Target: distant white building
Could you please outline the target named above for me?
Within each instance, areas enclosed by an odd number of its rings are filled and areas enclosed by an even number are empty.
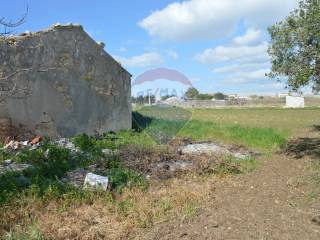
[[[304,108],[304,97],[287,96],[286,97],[286,106],[284,107],[289,108]]]
[[[237,99],[238,97],[238,95],[236,94],[230,94],[229,93],[228,98],[233,98]]]
[[[240,96],[237,94],[232,94],[228,95],[228,98],[231,99],[246,100],[250,100],[253,98],[246,96]]]

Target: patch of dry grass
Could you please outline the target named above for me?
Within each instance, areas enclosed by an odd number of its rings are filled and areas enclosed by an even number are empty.
[[[15,230],[27,232],[30,225],[34,225],[41,233],[45,239],[127,239],[136,235],[139,231],[165,221],[169,221],[176,218],[190,218],[202,210],[203,202],[210,201],[215,188],[216,177],[211,176],[201,177],[197,175],[191,174],[189,175],[164,181],[153,181],[149,190],[135,189],[127,189],[121,194],[116,196],[104,195],[97,196],[93,202],[88,202],[80,204],[76,203],[66,208],[62,208],[60,201],[52,201],[47,205],[40,201],[32,202],[30,198],[22,201],[20,206],[9,206],[5,209],[7,213],[2,212],[1,215],[7,219],[11,218],[10,222],[16,224]]]

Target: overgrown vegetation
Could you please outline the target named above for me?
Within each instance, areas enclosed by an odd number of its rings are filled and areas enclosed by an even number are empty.
[[[96,238],[103,236],[118,238],[133,235],[137,229],[150,227],[159,222],[167,221],[180,217],[184,218],[191,217],[201,211],[202,203],[212,198],[211,192],[215,180],[228,175],[247,173],[255,169],[259,162],[253,158],[239,160],[231,157],[212,159],[199,159],[200,171],[193,171],[159,181],[146,181],[139,172],[144,172],[142,168],[151,161],[155,163],[169,161],[176,156],[170,152],[167,145],[157,139],[160,133],[167,137],[166,141],[173,138],[177,133],[179,137],[189,137],[195,141],[210,140],[218,140],[270,152],[283,144],[288,136],[287,125],[282,124],[283,112],[297,114],[288,110],[244,110],[244,114],[235,115],[233,110],[196,110],[192,113],[181,108],[164,108],[150,107],[142,108],[134,114],[135,130],[116,133],[107,133],[102,136],[92,137],[83,134],[71,140],[80,151],[71,151],[49,141],[44,141],[38,149],[21,151],[16,155],[9,151],[0,150],[0,160],[12,159],[16,162],[33,164],[33,168],[24,171],[20,174],[16,173],[8,173],[0,178],[0,199],[1,203],[0,226],[1,231],[6,233],[7,239],[43,239],[52,236],[62,239],[81,236],[85,239]],[[111,192],[96,192],[80,190],[61,181],[66,172],[80,167],[85,168],[93,164],[99,165],[99,169],[95,173],[109,176]],[[312,109],[298,111],[297,119],[291,120],[298,129],[307,124],[304,119],[305,113],[318,114]],[[101,151],[107,148],[114,151],[106,155]],[[123,151],[129,156],[127,160],[133,164],[124,161]],[[100,229],[90,231],[91,227]],[[100,219],[96,223],[91,219]],[[81,226],[88,226],[85,230]]]
[[[61,182],[61,178],[69,171],[79,168],[85,168],[93,164],[99,163],[105,170],[104,173],[110,177],[111,189],[118,191],[127,186],[143,186],[145,183],[141,175],[126,168],[121,162],[118,155],[113,154],[103,157],[102,149],[107,147],[115,149],[120,146],[124,146],[130,143],[139,143],[137,134],[130,132],[125,133],[123,132],[118,135],[112,134],[107,134],[99,139],[85,135],[80,135],[73,139],[75,145],[82,151],[72,152],[68,149],[60,147],[53,143],[46,141],[38,148],[33,150],[25,149],[20,150],[16,155],[2,149],[1,155],[3,159],[8,159],[8,157],[19,163],[25,163],[33,165],[22,172],[10,172],[0,175],[0,204],[6,203],[16,197],[21,197],[21,195],[31,195],[42,199],[63,198],[63,195],[72,192],[78,195],[82,192],[65,183]]]

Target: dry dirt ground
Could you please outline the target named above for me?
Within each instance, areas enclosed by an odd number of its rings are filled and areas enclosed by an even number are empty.
[[[320,226],[312,221],[314,217],[320,215],[320,200],[318,196],[311,195],[319,186],[313,186],[311,179],[312,175],[310,167],[312,160],[312,151],[298,141],[294,143],[291,147],[293,151],[288,154],[280,153],[259,158],[260,164],[256,170],[248,174],[235,176],[226,181],[216,183],[213,196],[208,202],[203,205],[207,206],[198,214],[194,217],[186,219],[181,219],[155,225],[152,229],[147,229],[134,239],[257,239],[295,239],[299,240],[310,239],[320,239]],[[318,151],[320,145],[312,145]],[[305,153],[304,156],[297,158],[298,154]]]
[[[30,206],[28,211],[24,210],[20,213],[23,218],[25,212],[36,214],[37,223],[40,231],[44,234],[45,239],[126,239],[144,240],[207,239],[228,240],[235,239],[246,240],[250,239],[277,240],[320,240],[320,216],[318,223],[311,220],[320,215],[320,168],[315,171],[312,165],[316,160],[320,161],[320,128],[318,129],[310,129],[290,142],[286,148],[281,152],[257,157],[258,165],[254,171],[220,178],[214,175],[197,179],[187,176],[185,181],[183,176],[167,181],[161,181],[146,192],[131,190],[122,197],[126,199],[126,194],[131,196],[133,207],[129,208],[127,212],[118,214],[114,207],[107,205],[103,197],[93,205],[84,204],[59,213],[59,201],[51,206],[42,206],[41,212],[37,206]],[[156,219],[148,215],[160,213],[163,206],[157,199],[172,200],[172,210],[183,207],[183,203],[188,201],[188,196],[196,206],[196,210],[190,214],[177,214],[173,213],[173,217]],[[136,219],[140,219],[139,224]],[[163,161],[167,159],[158,159]]]

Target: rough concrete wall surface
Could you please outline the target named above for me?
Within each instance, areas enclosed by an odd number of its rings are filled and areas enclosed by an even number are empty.
[[[130,80],[131,76],[125,69],[103,50],[104,44],[98,44],[87,35],[81,26],[70,25],[66,26],[57,25],[44,31],[12,37],[0,41],[0,118],[9,118],[14,126],[22,126],[39,134],[53,137],[64,136],[72,136],[82,133],[92,134],[131,128],[131,85]]]

